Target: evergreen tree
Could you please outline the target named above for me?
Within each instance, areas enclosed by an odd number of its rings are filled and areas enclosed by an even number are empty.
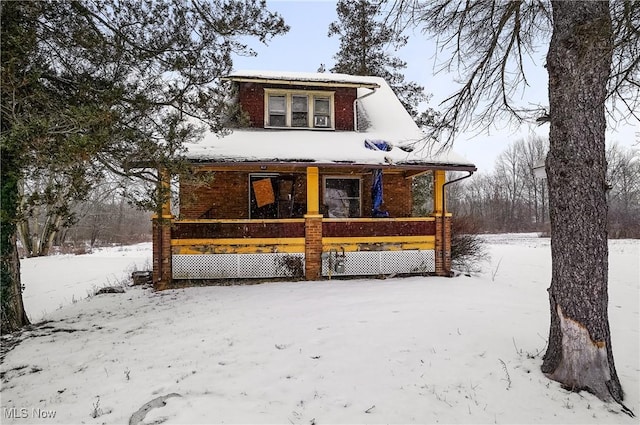
[[[330,24],[328,35],[340,37],[340,47],[338,52],[334,57],[336,62],[331,72],[365,76],[377,76],[385,79],[398,97],[405,108],[419,125],[433,125],[435,114],[432,109],[419,113],[418,108],[420,103],[428,100],[423,87],[414,82],[405,81],[402,71],[407,66],[406,62],[391,54],[389,50],[396,51],[407,44],[408,37],[400,35],[390,26],[380,19],[383,12],[381,2],[366,0],[338,0],[336,9],[339,20]]]
[[[231,53],[253,54],[238,38],[251,35],[263,42],[289,29],[279,16],[268,12],[264,1],[198,0],[187,2],[180,0],[95,0],[63,2],[52,0],[1,2],[2,118],[0,140],[2,166],[1,185],[1,260],[2,332],[13,331],[28,322],[22,303],[16,233],[22,199],[20,191],[21,182],[43,176],[58,176],[47,180],[36,199],[47,203],[47,197],[63,201],[60,208],[70,210],[68,201],[85,199],[93,181],[99,178],[104,170],[154,181],[153,173],[131,167],[136,164],[173,169],[179,166],[183,143],[198,137],[201,132],[195,122],[204,122],[213,131],[222,131],[229,113],[224,96],[227,89],[219,79],[231,70]],[[155,199],[149,199],[147,205],[152,206]]]

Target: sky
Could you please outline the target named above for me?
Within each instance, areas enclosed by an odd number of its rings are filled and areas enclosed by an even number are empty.
[[[335,63],[333,57],[339,49],[339,37],[327,37],[329,23],[337,20],[335,1],[325,0],[308,1],[304,0],[267,0],[267,6],[271,11],[278,12],[292,29],[284,35],[276,37],[266,45],[255,42],[248,43],[258,54],[254,57],[234,57],[234,70],[254,70],[316,72],[322,63],[328,71]],[[457,87],[456,74],[437,73],[439,59],[436,55],[435,44],[418,29],[408,31],[409,43],[394,54],[408,63],[404,73],[406,81],[413,81],[425,87],[425,92],[433,95],[427,106],[438,109],[441,102],[455,92]],[[540,126],[528,124],[518,126],[510,125],[502,120],[497,120],[488,131],[470,131],[462,133],[455,140],[453,150],[476,164],[480,172],[492,172],[496,158],[511,142],[536,134],[544,137],[548,135],[549,125]],[[547,74],[543,66],[546,49],[542,48],[532,55],[533,62],[528,64],[527,75],[530,86],[517,94],[516,102],[522,105],[547,104]],[[637,120],[629,124],[619,125],[617,129],[608,133],[608,141],[618,141],[622,146],[630,146],[640,140],[640,124]]]

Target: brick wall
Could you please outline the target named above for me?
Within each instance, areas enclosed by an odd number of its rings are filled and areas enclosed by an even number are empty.
[[[213,180],[207,185],[181,182],[180,189],[180,215],[182,219],[215,218],[245,219],[249,217],[249,172],[218,171],[214,173]],[[410,217],[412,212],[411,179],[405,179],[402,175],[386,174],[382,176],[384,189],[382,210],[388,210],[391,217]],[[362,217],[370,217],[372,208],[371,191],[372,175],[362,175]],[[306,174],[295,174],[294,204],[303,206],[302,213],[306,213]],[[334,173],[326,174],[320,174],[320,204],[323,211],[322,201],[323,197],[322,182],[322,175],[340,176]]]
[[[158,290],[166,289],[171,282],[172,278],[171,238],[171,223],[166,219],[162,219],[154,218],[152,222],[153,247],[152,260],[153,271],[152,276],[154,288]]]
[[[451,269],[451,252],[450,248],[451,234],[451,216],[446,216],[444,222],[445,234],[444,241],[442,238],[442,217],[437,215],[435,223],[436,224],[435,249],[435,253],[436,257],[435,262],[435,270],[437,275],[442,276],[449,276]],[[444,259],[443,256],[443,249],[444,251]]]
[[[353,88],[337,88],[334,95],[335,105],[335,126],[336,130],[349,131],[354,131],[354,113],[353,104],[357,96],[357,89]]]
[[[305,278],[308,280],[317,280],[321,278],[322,270],[321,271],[322,263],[321,257],[322,253],[322,215],[305,216]]]
[[[248,114],[251,127],[260,128],[264,128],[264,109],[265,111],[264,88],[320,91],[330,91],[334,92],[335,124],[335,129],[343,131],[353,131],[354,127],[353,120],[353,103],[357,96],[357,92],[355,88],[334,88],[311,86],[291,86],[272,84],[246,83],[240,83],[239,88],[239,100],[243,110]]]
[[[215,172],[212,182],[202,185],[180,182],[180,218],[185,219],[193,219],[204,218],[205,213],[208,218],[230,218],[237,219],[248,218],[249,213],[248,206],[248,173],[230,172]]]
[[[180,183],[180,218],[185,219],[212,218],[225,219],[244,219],[249,218],[249,172],[218,171],[213,174],[213,180],[205,185],[199,185],[187,183]],[[306,204],[306,176],[302,174],[295,174],[294,203],[300,205]]]
[[[383,201],[382,210],[388,210],[391,217],[410,217],[412,213],[412,192],[411,188],[412,184],[412,179],[406,179],[401,175],[383,175]],[[371,184],[369,183],[369,189]]]
[[[264,127],[264,85],[253,83],[240,83],[239,88],[239,101],[242,108],[248,115],[250,120],[250,127],[255,127],[260,128]]]

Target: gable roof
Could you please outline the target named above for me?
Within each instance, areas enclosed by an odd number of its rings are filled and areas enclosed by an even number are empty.
[[[226,78],[236,81],[275,82],[296,85],[324,84],[335,87],[342,84],[357,88],[357,110],[359,131],[344,131],[246,128],[234,130],[224,137],[210,132],[199,143],[187,145],[187,157],[195,162],[220,163],[258,162],[263,163],[300,163],[318,165],[331,165],[344,164],[373,166],[430,167],[439,166],[451,169],[475,170],[475,164],[451,151],[443,152],[437,143],[427,141],[424,134],[406,111],[388,84],[383,78],[325,73],[302,73],[263,71],[236,71]],[[373,150],[364,145],[367,140],[383,140],[390,146],[391,150]]]

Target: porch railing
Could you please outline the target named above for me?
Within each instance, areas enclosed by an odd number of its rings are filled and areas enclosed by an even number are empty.
[[[201,219],[197,220],[177,220],[172,223],[171,239],[174,279],[198,279],[232,277],[262,277],[295,276],[303,272],[305,247],[305,219],[222,220],[218,219]],[[382,273],[415,269],[419,265],[420,271],[433,272],[433,251],[435,247],[435,218],[431,217],[415,218],[366,218],[340,219],[326,218],[322,220],[323,275],[331,274],[331,259],[327,255],[340,252],[351,258],[347,272],[351,274],[373,274]]]

